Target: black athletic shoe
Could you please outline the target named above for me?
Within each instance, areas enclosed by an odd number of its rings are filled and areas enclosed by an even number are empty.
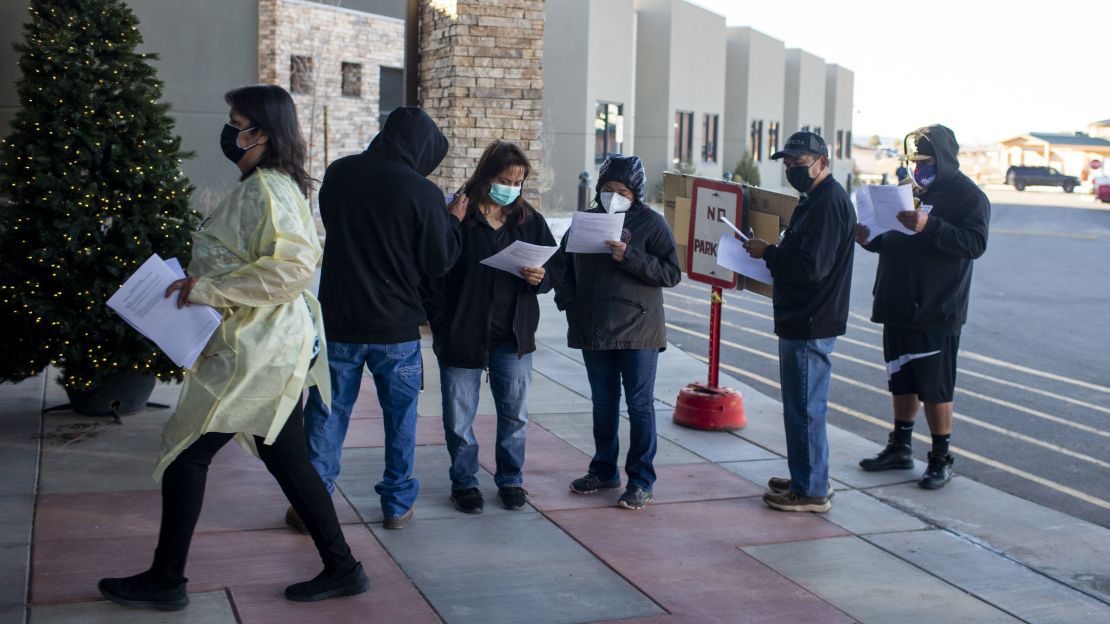
[[[464,513],[471,514],[482,514],[484,507],[484,499],[479,489],[474,487],[461,490],[453,490],[451,494],[451,499],[456,509]]]
[[[354,569],[344,575],[334,575],[326,571],[322,572],[311,580],[291,585],[285,589],[285,597],[291,601],[304,602],[313,602],[335,597],[360,594],[368,590],[371,584],[360,563]]]
[[[593,494],[603,489],[616,489],[620,487],[621,483],[619,478],[608,481],[602,480],[592,474],[588,474],[578,479],[575,479],[570,485],[570,490],[575,493],[580,494]]]
[[[953,475],[952,466],[954,462],[954,458],[950,453],[943,456],[935,456],[931,451],[928,455],[928,467],[918,483],[921,488],[932,490],[936,490],[945,486],[951,479]]]
[[[618,501],[617,506],[621,508],[633,510],[641,510],[649,503],[653,501],[653,497],[652,492],[635,486],[629,485]]]
[[[911,446],[906,444],[900,444],[895,441],[895,437],[892,432],[888,437],[888,445],[873,458],[867,458],[860,461],[859,466],[866,471],[873,472],[891,470],[899,470],[912,469],[914,466]]]
[[[499,489],[498,493],[505,509],[513,511],[523,509],[527,502],[527,497],[528,493],[523,487],[515,486],[506,486]]]
[[[115,603],[128,607],[175,611],[185,608],[189,601],[186,589],[186,580],[170,588],[156,582],[149,570],[133,576],[122,578],[104,578],[99,581],[98,590],[103,597]]]

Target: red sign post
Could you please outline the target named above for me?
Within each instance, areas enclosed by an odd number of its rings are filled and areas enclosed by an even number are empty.
[[[718,387],[719,377],[721,319],[723,298],[722,287],[733,288],[737,285],[738,277],[734,272],[717,264],[717,248],[722,235],[732,236],[732,229],[725,223],[725,219],[735,224],[742,224],[742,189],[740,185],[696,178],[693,182],[686,264],[689,279],[712,285],[711,301],[708,384],[691,383],[680,391],[673,418],[676,423],[698,429],[738,429],[746,425],[741,394],[735,390]]]

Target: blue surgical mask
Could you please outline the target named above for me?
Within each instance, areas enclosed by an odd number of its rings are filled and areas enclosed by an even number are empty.
[[[937,176],[937,167],[935,163],[923,163],[916,164],[914,172],[914,179],[920,186],[925,187],[933,183]]]
[[[521,190],[521,186],[509,186],[493,183],[489,192],[489,198],[500,206],[506,206],[513,203],[520,196]]]

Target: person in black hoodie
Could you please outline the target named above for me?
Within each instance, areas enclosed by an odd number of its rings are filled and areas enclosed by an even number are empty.
[[[327,232],[319,293],[327,342],[327,353],[332,387],[330,411],[318,391],[311,391],[305,410],[305,424],[310,458],[331,493],[340,469],[341,450],[365,366],[373,376],[385,428],[385,471],[375,489],[381,499],[385,529],[400,529],[410,519],[420,483],[413,475],[417,399],[422,385],[422,365],[419,326],[426,321],[420,286],[428,278],[445,274],[459,257],[461,211],[448,213],[441,190],[426,178],[446,156],[449,143],[429,116],[418,107],[395,108],[366,151],[336,160],[327,168],[319,194],[320,212]],[[287,512],[287,521],[295,526],[298,519]]]
[[[826,414],[831,365],[830,357],[837,337],[846,333],[854,248],[856,216],[847,193],[830,173],[827,146],[821,136],[805,130],[791,135],[784,148],[770,158],[783,159],[787,180],[802,196],[778,245],[753,238],[744,244],[751,256],[764,259],[773,279],[774,332],[779,336],[780,379],[790,478],[772,478],[763,499],[770,507],[784,511],[807,511],[823,513],[831,508],[832,493],[829,489]]]
[[[427,306],[433,333],[433,347],[439,362],[444,431],[451,462],[452,500],[459,512],[481,514],[485,504],[478,486],[478,445],[473,432],[483,369],[487,371],[497,413],[495,482],[504,508],[519,511],[527,502],[523,481],[528,394],[531,384],[532,356],[539,319],[538,293],[548,292],[552,285],[552,276],[543,266],[525,267],[516,275],[480,263],[517,241],[550,247],[556,244],[544,218],[520,194],[532,168],[526,156],[516,144],[494,140],[483,153],[474,172],[455,201],[464,205],[467,214],[462,223],[462,253],[448,275],[430,280]]]
[[[643,165],[638,157],[610,154],[599,170],[593,212],[625,213],[621,241],[607,241],[611,254],[582,254],[566,252],[568,236],[564,236],[557,257],[563,258],[563,278],[556,286],[556,305],[568,315],[568,347],[582,349],[592,393],[595,452],[586,475],[570,483],[574,493],[587,494],[620,487],[618,425],[622,381],[626,393],[631,437],[625,468],[629,483],[617,506],[629,509],[640,509],[653,500],[652,489],[656,476],[652,463],[656,450],[654,387],[658,355],[666,346],[662,288],[675,286],[681,279],[674,238],[663,217],[643,203],[646,181]]]
[[[860,466],[868,471],[914,468],[911,445],[914,423],[922,402],[932,437],[932,450],[928,455],[928,467],[918,483],[924,489],[940,489],[951,479],[953,459],[948,450],[952,424],[957,355],[961,330],[967,318],[973,261],[986,250],[990,215],[990,202],[976,184],[958,170],[958,145],[952,131],[943,125],[933,125],[913,131],[905,139],[906,152],[914,163],[913,184],[923,206],[932,206],[931,211],[920,209],[899,214],[899,221],[915,235],[891,231],[871,239],[867,227],[858,226],[857,241],[867,250],[879,254],[872,320],[885,326],[883,340],[889,388],[893,396],[894,428],[884,449],[875,457],[861,460]]]

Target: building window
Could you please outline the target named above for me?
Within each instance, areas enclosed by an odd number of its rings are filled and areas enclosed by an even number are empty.
[[[715,163],[718,159],[718,138],[719,114],[705,114],[703,117],[703,142],[702,157],[705,162]]]
[[[341,65],[341,92],[343,96],[352,97],[361,97],[362,75],[362,65],[358,63],[353,63],[343,62]]]
[[[763,120],[753,120],[751,123],[749,141],[752,157],[757,162],[763,161]]]
[[[837,130],[835,134],[835,155],[837,159],[843,158],[843,144],[844,134],[843,130]]]
[[[850,130],[845,132],[845,158],[851,158],[852,142],[852,134]]]
[[[403,105],[404,91],[404,79],[403,68],[380,67],[379,72],[379,129],[383,127],[388,116],[393,110]]]
[[[780,136],[780,122],[769,122],[768,127],[768,159],[772,156],[779,150]]]
[[[309,56],[290,55],[290,90],[293,93],[306,94],[313,92],[313,58]]]
[[[622,153],[624,125],[622,104],[606,102],[597,102],[596,106],[595,127],[595,164],[602,164],[610,153]]]
[[[674,137],[675,143],[673,160],[674,164],[687,164],[692,162],[693,134],[693,130],[694,112],[676,111],[674,125]]]

